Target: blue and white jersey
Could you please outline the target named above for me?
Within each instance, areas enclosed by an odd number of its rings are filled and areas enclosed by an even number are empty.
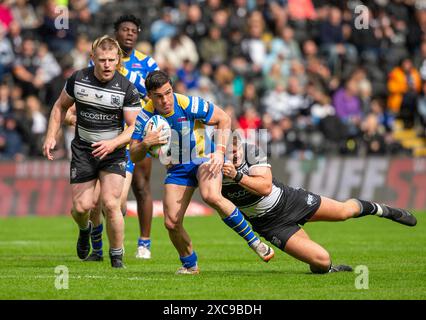
[[[206,125],[210,120],[214,111],[214,104],[199,97],[190,96],[174,93],[174,104],[173,111],[166,115],[161,115],[166,119],[172,129],[171,146],[172,157],[175,159],[174,150],[179,152],[179,164],[191,162],[197,158],[206,158],[208,154],[214,151],[214,144],[206,130]],[[144,128],[149,119],[154,115],[159,114],[154,108],[152,100],[149,100],[142,109],[137,117],[132,139],[142,141],[143,137]]]

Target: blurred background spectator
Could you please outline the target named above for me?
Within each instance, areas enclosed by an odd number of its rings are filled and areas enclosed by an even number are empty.
[[[291,156],[302,158],[328,154],[353,155],[406,153],[426,156],[425,126],[426,119],[426,8],[421,0],[348,0],[338,1],[306,0],[186,0],[182,1],[46,0],[0,0],[0,158],[20,160],[30,157],[40,157],[40,145],[45,133],[50,110],[68,78],[74,71],[87,66],[92,40],[103,34],[113,34],[113,21],[123,14],[134,13],[143,21],[137,49],[154,57],[161,68],[173,76],[175,89],[184,93],[201,96],[221,106],[232,118],[233,128],[240,128],[246,133],[253,129],[266,129],[265,142],[269,144],[269,154],[274,157]],[[66,128],[58,144],[59,156],[67,157],[67,147],[73,134],[73,128]],[[421,139],[425,151],[417,153],[404,139]],[[65,23],[63,27],[58,27],[58,22]]]

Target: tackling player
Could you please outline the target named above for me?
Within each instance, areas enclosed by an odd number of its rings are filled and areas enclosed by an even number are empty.
[[[241,143],[238,136],[234,136],[233,147],[229,161],[224,164],[223,171],[224,177],[222,189],[223,196],[236,204],[246,218],[252,225],[254,230],[277,247],[297,259],[309,264],[312,273],[323,273],[343,271],[352,271],[351,267],[343,265],[333,265],[329,253],[317,243],[311,240],[307,234],[300,226],[313,221],[343,221],[348,219],[374,215],[391,220],[409,226],[415,226],[417,222],[416,218],[406,210],[393,208],[383,204],[357,199],[352,199],[342,202],[315,194],[300,188],[296,189],[285,185],[273,179],[271,167],[267,162],[266,155],[258,148],[251,144]]]

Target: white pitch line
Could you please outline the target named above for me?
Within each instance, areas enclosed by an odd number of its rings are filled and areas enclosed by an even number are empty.
[[[71,279],[100,279],[117,280],[121,280],[126,279],[132,281],[151,281],[168,280],[168,281],[171,279],[161,278],[154,278],[132,277],[120,277],[116,276],[112,277],[104,276],[89,275],[81,276],[75,276],[69,275],[70,280]],[[19,279],[24,278],[45,279],[53,279],[57,277],[54,275],[41,275],[37,276],[25,275],[0,275],[0,279]]]

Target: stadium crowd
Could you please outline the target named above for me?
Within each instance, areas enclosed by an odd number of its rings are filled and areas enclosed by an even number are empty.
[[[72,72],[87,66],[92,41],[100,35],[113,32],[111,24],[120,14],[131,13],[137,15],[143,24],[137,49],[154,57],[160,68],[173,77],[175,91],[202,97],[221,106],[232,116],[234,129],[266,129],[270,155],[274,157],[291,156],[308,159],[317,154],[383,155],[409,153],[392,136],[396,118],[401,118],[405,128],[415,128],[421,136],[425,135],[426,115],[426,0],[410,0],[329,1],[321,0],[153,0],[149,1],[67,0],[2,0],[0,4],[0,159],[22,160],[29,157],[40,157],[50,110]],[[73,136],[73,128],[65,128],[56,158],[69,156],[68,146]]]

